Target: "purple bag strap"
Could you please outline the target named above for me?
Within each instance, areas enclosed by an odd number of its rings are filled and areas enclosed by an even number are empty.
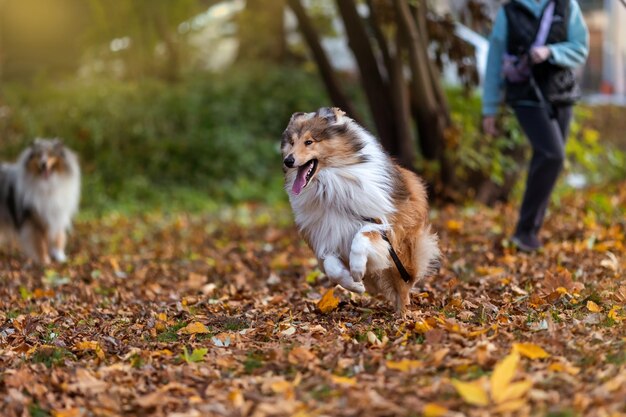
[[[545,10],[542,16],[540,23],[539,29],[536,36],[535,40],[532,45],[533,47],[545,45],[552,22],[554,13],[555,5],[555,1],[550,1]]]

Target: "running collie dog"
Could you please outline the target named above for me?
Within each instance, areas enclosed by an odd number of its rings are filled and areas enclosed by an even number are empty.
[[[352,292],[382,294],[395,306],[396,311],[404,315],[410,302],[409,292],[417,281],[433,271],[440,255],[436,235],[430,231],[426,190],[421,180],[413,173],[394,163],[374,137],[337,108],[322,108],[314,113],[294,113],[283,135],[281,145],[285,176],[285,185],[295,217],[295,221],[304,239],[315,253],[322,268],[331,281]]]
[[[0,228],[3,234],[16,237],[25,253],[39,263],[46,264],[52,259],[59,262],[66,261],[65,247],[66,243],[66,233],[71,225],[71,219],[78,209],[80,190],[80,171],[77,158],[59,139],[36,139],[33,144],[22,152],[16,163],[0,165]]]

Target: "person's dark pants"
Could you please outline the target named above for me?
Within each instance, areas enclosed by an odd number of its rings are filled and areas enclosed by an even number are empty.
[[[542,107],[522,106],[514,106],[513,108],[520,125],[531,143],[533,152],[527,179],[526,186],[517,227],[515,234],[527,234],[536,235],[541,227],[550,200],[550,196],[564,163],[565,155],[565,144],[569,131],[569,127],[572,116],[572,105],[554,106],[553,119],[549,115],[547,109]]]

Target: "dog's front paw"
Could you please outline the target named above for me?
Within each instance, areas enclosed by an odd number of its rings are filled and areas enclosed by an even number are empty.
[[[63,250],[53,249],[50,254],[52,259],[56,262],[60,263],[64,263],[67,262],[67,257]]]
[[[364,265],[351,265],[350,275],[355,282],[361,283],[365,274],[366,269]]]
[[[352,282],[342,282],[340,285],[347,290],[358,294],[363,294],[365,291],[365,287],[363,283],[354,281]]]

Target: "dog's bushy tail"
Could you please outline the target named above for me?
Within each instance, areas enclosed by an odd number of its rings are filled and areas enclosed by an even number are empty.
[[[416,262],[417,268],[417,281],[434,274],[438,271],[440,264],[441,252],[438,245],[438,236],[432,232],[430,227],[428,225],[418,237],[415,254],[417,258]]]

